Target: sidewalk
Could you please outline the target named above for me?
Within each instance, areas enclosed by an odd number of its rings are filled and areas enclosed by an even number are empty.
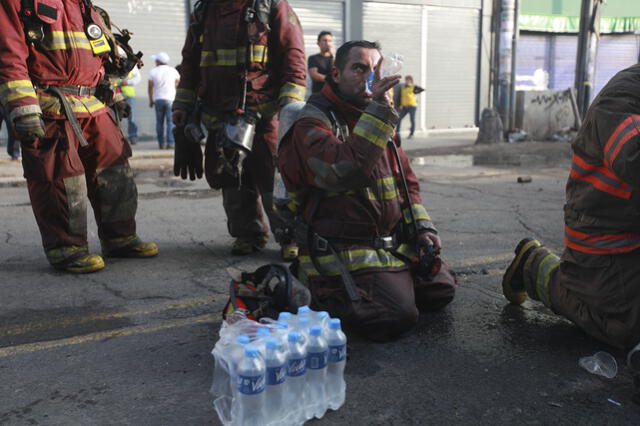
[[[407,139],[405,134],[402,140],[402,148],[408,152],[428,148],[462,146],[474,145],[477,134],[477,129],[461,129],[457,130],[441,130],[416,133],[415,138]],[[158,149],[157,141],[140,141],[132,147],[132,157],[130,161],[133,169],[140,168],[145,170],[172,167],[173,150],[162,150]],[[23,171],[21,163],[12,161],[6,156],[1,156],[0,161],[0,187],[19,185],[25,182],[23,176]]]

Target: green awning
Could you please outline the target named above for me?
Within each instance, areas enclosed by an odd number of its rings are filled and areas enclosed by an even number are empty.
[[[542,15],[521,14],[518,21],[519,29],[523,31],[549,32],[556,33],[579,33],[580,18],[576,16]],[[601,17],[600,28],[601,33],[634,33],[640,31],[640,17],[609,17],[605,16]]]

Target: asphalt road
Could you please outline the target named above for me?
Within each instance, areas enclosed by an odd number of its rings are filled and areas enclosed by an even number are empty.
[[[447,260],[458,275],[460,285],[454,302],[441,312],[422,316],[418,327],[395,342],[377,345],[349,335],[351,351],[346,373],[348,399],[342,408],[312,425],[517,425],[640,425],[640,407],[631,401],[633,386],[621,352],[593,340],[540,305],[528,302],[521,307],[508,306],[501,294],[500,280],[518,240],[533,235],[558,252],[562,247],[562,207],[570,154],[565,143],[529,143],[476,147],[455,143],[430,149],[413,142],[414,168],[421,180],[424,203],[439,227]],[[217,339],[228,281],[224,268],[231,265],[250,271],[262,264],[279,260],[277,248],[272,240],[265,251],[250,257],[229,256],[230,238],[227,234],[220,193],[207,188],[205,182],[183,182],[169,175],[170,157],[134,160],[139,192],[138,226],[141,237],[157,242],[161,251],[157,258],[141,260],[109,260],[104,272],[76,277],[54,271],[46,263],[25,187],[7,182],[0,189],[0,213],[3,223],[0,244],[0,425],[218,425],[209,391],[212,375],[211,349]],[[579,357],[605,349],[617,358],[620,370],[613,380],[590,375],[578,366]],[[99,250],[95,224],[90,220],[90,247]],[[531,176],[531,183],[517,183],[518,176]]]

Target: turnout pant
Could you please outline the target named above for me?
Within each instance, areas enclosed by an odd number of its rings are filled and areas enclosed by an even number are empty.
[[[227,218],[228,231],[232,237],[252,239],[267,236],[270,229],[264,221],[263,209],[266,214],[272,230],[282,225],[281,220],[276,214],[273,204],[273,193],[275,166],[274,156],[277,137],[277,118],[262,120],[257,125],[253,143],[252,152],[244,159],[240,185],[223,185],[222,191],[223,199],[223,204]],[[205,173],[210,186],[216,187],[220,178],[213,173],[219,156],[215,149],[215,137],[210,137],[207,141],[205,156]]]
[[[361,297],[360,301],[351,301],[345,290],[340,277],[314,277],[309,280],[313,309],[328,311],[332,317],[337,317],[341,319],[345,328],[350,329],[374,341],[387,341],[414,327],[418,321],[419,313],[439,310],[453,300],[455,294],[456,280],[443,261],[441,271],[429,281],[415,276],[409,270],[393,271],[369,271],[352,274]]]
[[[542,302],[556,313],[565,317],[574,323],[592,337],[618,348],[628,349],[640,342],[640,263],[638,263],[639,250],[624,254],[608,255],[588,255],[567,248],[561,259],[544,247],[535,249],[524,264],[524,279],[529,296]]]
[[[23,160],[22,164],[35,217],[41,233],[44,250],[65,246],[87,246],[86,199],[91,202],[98,227],[98,236],[104,240],[133,235],[136,231],[135,216],[137,205],[137,191],[128,162],[131,151],[112,115],[108,112],[97,116],[78,119],[88,146],[81,147],[67,119],[45,119],[45,135],[31,143],[22,143]]]

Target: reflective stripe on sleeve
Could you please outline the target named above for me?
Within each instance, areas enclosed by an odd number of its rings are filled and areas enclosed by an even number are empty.
[[[363,113],[354,128],[353,133],[354,134],[364,138],[380,148],[385,148],[389,137],[393,131],[393,127],[381,120],[367,113]]]
[[[31,98],[37,99],[36,93],[30,80],[14,80],[0,85],[0,100],[3,105],[5,105],[9,102],[28,97]]]
[[[421,220],[432,221],[426,210],[421,204],[412,204],[411,209],[412,207],[413,214],[416,220]],[[403,210],[403,215],[406,223],[411,223],[411,216],[409,211],[406,207]]]
[[[301,101],[305,101],[306,87],[290,82],[286,82],[282,87],[279,93],[278,99],[285,97],[289,97]]]

